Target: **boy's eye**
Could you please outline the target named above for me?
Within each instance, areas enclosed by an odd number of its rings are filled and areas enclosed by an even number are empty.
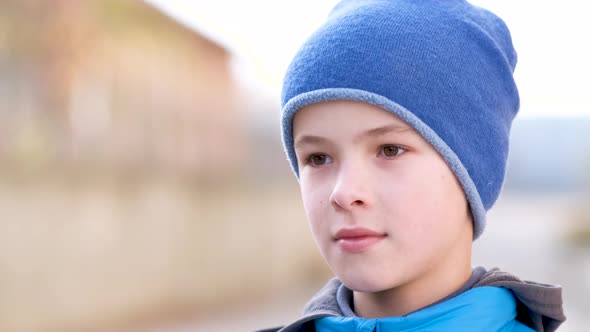
[[[330,162],[330,157],[324,154],[313,154],[308,158],[308,162],[313,166],[320,166],[326,164]]]
[[[394,157],[399,155],[406,151],[404,148],[394,145],[385,145],[381,147],[381,153],[385,156],[390,157]]]

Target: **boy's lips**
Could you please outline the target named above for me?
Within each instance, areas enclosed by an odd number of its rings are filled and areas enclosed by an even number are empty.
[[[374,231],[370,229],[359,227],[353,228],[343,228],[336,232],[334,236],[334,240],[341,249],[348,252],[360,252],[368,249],[388,235],[386,233]]]

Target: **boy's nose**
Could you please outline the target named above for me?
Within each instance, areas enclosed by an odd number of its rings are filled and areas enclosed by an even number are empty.
[[[361,207],[365,206],[369,203],[368,182],[363,175],[358,169],[349,169],[341,171],[334,186],[330,199],[330,204],[337,209],[349,210],[357,207]]]

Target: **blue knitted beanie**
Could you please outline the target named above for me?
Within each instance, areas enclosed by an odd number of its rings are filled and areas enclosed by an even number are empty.
[[[498,198],[504,179],[511,123],[519,108],[519,96],[513,77],[517,56],[513,47],[509,30],[502,20],[492,13],[462,0],[343,0],[333,9],[325,23],[304,44],[293,59],[284,79],[282,95],[282,138],[288,158],[298,178],[298,166],[293,144],[292,120],[295,112],[308,105],[324,101],[342,100],[361,101],[380,107],[396,115],[412,126],[442,155],[461,184],[470,207],[474,224],[474,240],[484,231],[486,213]]]

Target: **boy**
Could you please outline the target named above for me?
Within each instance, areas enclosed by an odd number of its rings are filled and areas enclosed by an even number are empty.
[[[279,331],[554,331],[564,320],[560,287],[524,281],[497,269],[471,268],[471,245],[484,231],[486,213],[498,198],[505,172],[510,125],[519,108],[519,95],[512,76],[517,59],[509,31],[502,20],[490,12],[461,0],[344,0],[333,9],[327,21],[301,48],[287,71],[283,88],[282,135],[287,155],[300,184],[305,209],[312,233],[322,255],[336,276],[308,303],[303,317]]]

